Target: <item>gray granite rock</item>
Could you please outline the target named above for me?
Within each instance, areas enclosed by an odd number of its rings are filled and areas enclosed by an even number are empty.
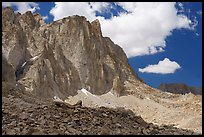
[[[139,77],[134,72],[128,63],[127,57],[121,47],[115,44],[108,38],[102,36],[99,20],[91,22],[87,21],[85,17],[79,16],[72,16],[47,24],[43,22],[42,17],[38,14],[32,14],[30,11],[23,14],[15,14],[11,8],[2,8],[2,35],[3,33],[2,42],[2,53],[6,59],[13,67],[19,84],[23,85],[26,89],[34,94],[45,98],[50,97],[57,96],[61,98],[65,98],[70,95],[76,95],[79,89],[84,88],[91,92],[91,93],[100,95],[106,93],[111,90],[118,95],[128,94],[128,92],[124,86],[127,82],[135,84],[141,81]]]

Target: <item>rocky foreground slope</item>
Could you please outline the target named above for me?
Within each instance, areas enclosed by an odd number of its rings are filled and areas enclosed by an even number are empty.
[[[118,108],[114,109],[103,107],[93,108],[85,107],[78,105],[70,107],[65,106],[57,106],[52,100],[39,98],[27,92],[12,88],[7,87],[5,82],[3,83],[2,112],[2,134],[5,135],[108,135],[172,135],[198,135],[200,134],[189,130],[181,129],[176,128],[171,125],[166,125],[158,126],[151,123],[146,122],[139,116],[138,116],[130,110],[127,110],[123,108]]]

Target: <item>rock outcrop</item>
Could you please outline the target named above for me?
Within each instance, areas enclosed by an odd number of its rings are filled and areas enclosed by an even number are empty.
[[[163,83],[159,85],[158,88],[159,89],[166,92],[169,92],[177,94],[183,94],[190,93],[190,92],[196,95],[202,95],[202,87],[195,87],[189,86],[185,84],[181,83],[171,83],[167,84]]]
[[[15,78],[15,73],[14,69],[12,65],[8,63],[4,56],[2,56],[2,67],[3,65],[2,70],[2,83],[4,84],[8,84],[10,86],[15,86],[15,84],[16,78],[15,80],[16,76]]]
[[[58,96],[62,98],[65,98],[70,95],[76,95],[78,90],[84,88],[90,91],[91,93],[100,95],[108,92],[112,90],[114,94],[121,95],[129,93],[127,83],[134,85],[141,83],[141,80],[129,65],[126,55],[122,49],[122,48],[115,44],[108,38],[102,36],[99,20],[91,22],[87,21],[85,17],[79,16],[73,16],[61,19],[62,20],[55,21],[49,24],[45,24],[39,14],[33,14],[29,11],[21,15],[20,13],[15,14],[11,8],[7,7],[2,10],[2,49],[2,53],[6,59],[14,68],[17,82],[25,87],[26,90],[42,97],[49,97]],[[135,92],[133,89],[131,92]]]

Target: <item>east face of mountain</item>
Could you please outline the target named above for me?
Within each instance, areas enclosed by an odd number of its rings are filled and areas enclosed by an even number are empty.
[[[23,14],[17,13],[15,14],[11,8],[7,7],[2,9],[2,56],[4,56],[7,63],[13,67],[15,74],[14,78],[17,84],[22,86],[29,92],[42,97],[50,97],[57,96],[64,98],[70,95],[76,95],[78,90],[84,88],[94,94],[100,95],[111,91],[115,94],[120,95],[128,94],[136,91],[134,87],[138,87],[140,84],[144,84],[142,81],[133,70],[128,63],[127,57],[122,48],[112,42],[110,38],[102,36],[99,20],[91,22],[87,21],[85,17],[79,16],[72,16],[53,22],[49,24],[45,24],[42,18],[39,14],[33,14],[29,11]]]

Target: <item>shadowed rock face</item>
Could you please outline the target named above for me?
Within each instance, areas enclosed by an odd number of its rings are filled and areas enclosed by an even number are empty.
[[[185,84],[179,83],[181,84],[177,83],[175,83],[165,84],[163,83],[159,85],[158,88],[159,89],[163,91],[168,92],[179,94],[183,94],[190,93],[190,92],[197,95],[197,94],[201,94],[202,96],[202,87],[192,87],[188,86]]]
[[[2,56],[2,82],[7,83],[8,83],[13,86],[15,86],[15,74],[14,69],[12,65],[8,63],[4,56]]]
[[[79,16],[73,16],[62,19],[49,24],[45,24],[40,15],[27,12],[21,15],[20,13],[15,14],[12,9],[7,7],[2,10],[2,53],[6,59],[13,67],[16,75],[16,79],[18,83],[24,86],[26,90],[42,97],[49,97],[58,96],[62,98],[65,98],[70,95],[76,95],[79,89],[84,88],[90,91],[91,93],[100,95],[106,93],[111,90],[118,95],[128,94],[127,89],[131,89],[125,84],[139,85],[142,80],[134,73],[133,69],[129,66],[127,58],[122,48],[115,44],[108,38],[102,36],[99,20],[91,22],[87,21],[85,17]]]

